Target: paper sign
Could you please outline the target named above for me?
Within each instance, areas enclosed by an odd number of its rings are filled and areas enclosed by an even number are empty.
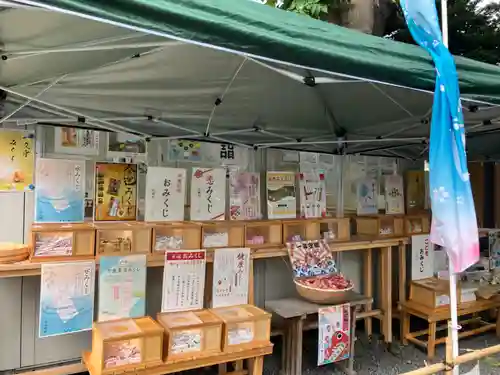
[[[226,171],[223,169],[197,168],[193,168],[192,173],[191,185],[190,216],[190,220],[225,220],[226,185]]]
[[[59,159],[42,159],[37,160],[36,177],[35,200],[35,222],[55,223],[60,222],[84,222],[85,189],[84,183],[85,175],[85,162]]]
[[[300,216],[303,218],[309,218],[326,217],[326,192],[325,175],[323,172],[319,173],[310,172],[312,173],[299,173],[300,207]]]
[[[404,209],[403,180],[401,176],[397,175],[386,175],[385,178],[385,204],[386,214],[404,214]]]
[[[295,174],[292,172],[267,172],[267,202],[268,218],[272,219],[297,218],[297,209],[295,185]]]
[[[378,214],[378,187],[377,183],[375,179],[367,178],[358,180],[357,186],[357,215],[363,215]]]
[[[132,255],[128,256],[101,256],[99,264],[99,286],[98,321],[105,321],[126,318],[132,318],[145,316],[146,279],[146,255]]]
[[[433,277],[434,273],[434,247],[429,239],[429,235],[412,235],[411,252],[411,279],[412,281]]]
[[[170,161],[181,161],[198,162],[202,160],[201,143],[192,141],[184,140],[173,140],[169,142],[169,151],[168,155]]]
[[[178,168],[149,167],[146,176],[146,187],[145,204],[146,208],[144,221],[154,221],[158,222],[165,221],[184,221],[184,215],[185,194],[186,186],[186,170]]]
[[[34,159],[34,148],[33,135],[22,131],[14,131],[0,130],[0,191],[25,191],[33,189]]]
[[[162,312],[169,312],[193,310],[203,308],[204,298],[205,275],[206,261],[206,254],[205,250],[174,250],[165,252],[165,263],[163,280],[162,303]]]
[[[67,127],[62,127],[60,128],[55,128],[54,151],[57,153],[81,155],[99,155],[99,132],[97,131]]]
[[[318,366],[329,364],[341,361],[349,358],[350,354],[351,328],[350,304],[345,304],[341,305],[322,308],[318,309]]]
[[[108,133],[107,153],[107,157],[111,159],[118,158],[134,158],[136,163],[137,161],[147,162],[147,142],[141,137],[129,134],[121,133]]]
[[[212,306],[213,308],[237,305],[248,304],[249,277],[250,267],[250,248],[227,248],[225,249],[215,249],[214,256],[212,294]]]
[[[260,185],[260,177],[258,173],[232,172],[230,175],[230,216],[231,220],[255,220],[261,218]]]
[[[60,263],[52,264],[42,263],[41,274],[41,281],[39,327],[39,337],[48,337],[84,331],[92,329],[94,302],[95,262],[74,262],[72,263]]]

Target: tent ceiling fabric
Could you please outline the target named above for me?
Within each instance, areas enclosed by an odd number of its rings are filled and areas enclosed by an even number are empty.
[[[335,140],[344,130],[349,141],[387,137],[387,142],[349,143],[347,151],[384,156],[420,157],[426,146],[422,141],[429,133],[428,120],[432,103],[432,92],[434,84],[434,71],[429,58],[417,48],[373,37],[242,0],[140,1],[121,1],[118,10],[112,6],[118,2],[78,1],[43,1],[43,3],[129,25],[142,27],[173,36],[168,38],[60,13],[31,8],[7,9],[0,11],[0,43],[7,59],[0,61],[0,86],[24,96],[9,93],[5,114],[12,112],[28,98],[37,98],[8,120],[33,118],[76,119],[75,113],[94,118],[124,118],[107,122],[151,136],[191,138],[204,133],[210,123],[209,132],[229,141],[250,145],[272,143],[279,147],[317,152],[334,152],[338,145],[321,143]],[[500,68],[464,59],[457,59],[464,96],[492,104],[466,102],[466,126],[470,129],[469,152],[475,155],[500,155],[492,143],[496,133],[481,136],[479,132],[499,128],[500,105]],[[183,42],[180,38],[262,56],[257,58]],[[317,84],[312,87],[304,84],[304,78],[313,76]],[[284,61],[296,66],[270,61],[265,58]],[[92,121],[92,125],[105,126],[103,122]],[[216,98],[222,98],[222,103],[215,107]],[[161,122],[151,121],[148,117],[161,118]],[[251,131],[254,126],[264,131]],[[54,85],[41,94],[50,84]],[[382,81],[392,85],[373,82]]]

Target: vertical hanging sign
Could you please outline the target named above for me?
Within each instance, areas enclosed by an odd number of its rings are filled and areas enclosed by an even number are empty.
[[[34,160],[34,152],[33,135],[20,131],[14,131],[0,130],[0,191],[24,191],[33,189]]]
[[[300,214],[302,218],[309,218],[326,217],[326,194],[325,177],[324,172],[311,172],[307,173],[299,173],[300,205]]]
[[[267,172],[267,201],[268,219],[274,219],[297,218],[297,209],[295,185],[295,174],[292,172]]]
[[[145,215],[145,221],[153,221],[157,222],[166,221],[180,221],[184,220],[184,211],[186,180],[186,170],[178,168],[149,167],[146,176],[146,187],[145,204],[146,208]]]
[[[433,277],[434,273],[434,246],[430,242],[428,233],[421,235],[413,235],[411,239],[411,279],[412,281]]]
[[[203,221],[208,220],[225,220],[226,186],[226,171],[223,169],[197,168],[193,168],[192,172],[191,187],[190,214],[190,219]]]
[[[386,175],[385,178],[385,196],[386,214],[404,214],[404,195],[403,180],[400,175]]]
[[[260,177],[258,173],[236,172],[230,173],[230,216],[231,220],[255,220],[261,218],[260,205]]]
[[[378,192],[377,183],[375,179],[365,178],[358,181],[357,186],[357,198],[358,202],[357,207],[357,214],[360,215],[378,214]]]
[[[36,172],[35,207],[35,222],[50,222],[54,223],[61,222],[84,222],[84,217],[85,189],[84,190],[85,167],[84,161],[78,161],[58,159],[42,159],[38,160]]]
[[[237,305],[248,304],[249,279],[250,271],[250,248],[228,248],[226,249],[216,249],[214,253],[213,277],[212,290],[212,306],[213,308]]]

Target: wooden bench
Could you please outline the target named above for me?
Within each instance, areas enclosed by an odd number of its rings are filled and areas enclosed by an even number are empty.
[[[437,331],[447,330],[447,323],[438,325],[439,322],[446,322],[451,318],[449,306],[434,308],[427,307],[413,301],[406,301],[401,303],[402,321],[402,340],[404,345],[410,342],[416,345],[427,349],[427,355],[430,360],[435,357],[435,345],[446,343],[446,338],[436,338]],[[477,323],[478,327],[459,332],[459,338],[468,337],[492,330],[496,330],[496,334],[500,337],[500,302],[495,300],[489,300],[480,299],[460,304],[458,308],[458,317],[472,316],[459,322],[462,325],[467,325],[473,323]],[[410,316],[416,316],[428,322],[428,329],[410,332]],[[487,322],[479,317],[479,313],[497,308],[496,323]],[[422,336],[427,336],[427,340],[421,338]]]

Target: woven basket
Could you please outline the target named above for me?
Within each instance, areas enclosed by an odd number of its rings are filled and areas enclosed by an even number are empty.
[[[304,285],[294,280],[297,291],[301,297],[311,302],[319,304],[327,304],[337,302],[350,291],[353,289],[354,285],[351,284],[348,288],[339,290],[338,289],[334,290],[322,289],[312,287]]]
[[[30,252],[30,247],[29,245],[10,243],[0,243],[0,264],[6,264],[18,262],[28,259]]]

